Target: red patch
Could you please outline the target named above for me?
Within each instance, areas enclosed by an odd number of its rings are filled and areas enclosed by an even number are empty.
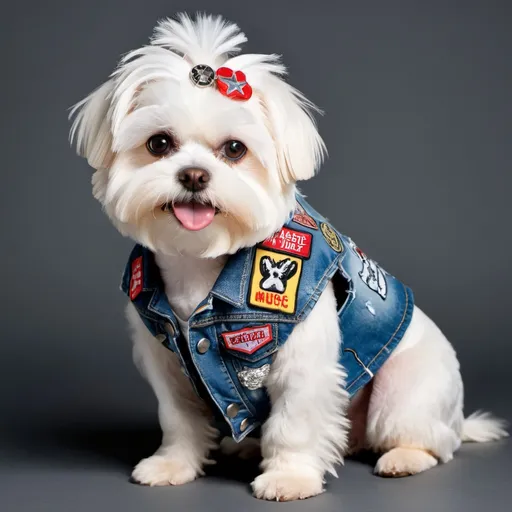
[[[229,349],[245,353],[246,354],[252,354],[270,342],[273,338],[272,329],[270,324],[266,324],[261,326],[245,328],[235,331],[223,333],[221,334],[224,340],[225,345]]]
[[[355,249],[356,253],[357,253],[361,260],[366,260],[367,258],[366,254],[358,247],[356,245]]]
[[[314,219],[306,213],[302,206],[301,207],[298,203],[294,215],[292,219],[294,222],[303,226],[311,229],[318,230],[318,226]]]
[[[142,261],[142,256],[140,256],[132,262],[131,270],[130,291],[130,298],[132,301],[139,295],[142,290],[142,280],[143,276]]]
[[[234,71],[231,69],[226,67],[222,67],[216,70],[216,81],[218,90],[224,95],[232,99],[247,100],[251,98],[252,94],[252,87],[247,83],[245,74],[241,71]]]
[[[309,258],[311,250],[312,234],[294,230],[284,227],[280,231],[264,241],[261,245],[265,247],[286,253],[306,258]]]

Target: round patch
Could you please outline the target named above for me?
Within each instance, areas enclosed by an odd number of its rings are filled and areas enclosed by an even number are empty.
[[[201,87],[207,87],[213,84],[215,77],[215,71],[209,66],[204,64],[200,64],[193,67],[190,73],[190,79],[196,86]]]
[[[329,245],[334,251],[339,252],[343,252],[343,246],[339,237],[336,233],[331,226],[326,223],[321,223],[320,226],[321,231],[325,239]]]

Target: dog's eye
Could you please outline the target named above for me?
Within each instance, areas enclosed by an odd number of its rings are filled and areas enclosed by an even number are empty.
[[[159,133],[150,137],[146,143],[146,147],[150,153],[156,156],[165,156],[172,150],[174,146],[174,142],[171,136],[167,134],[163,133]]]
[[[247,153],[247,148],[242,142],[234,140],[230,140],[225,143],[222,150],[224,156],[230,160],[235,161],[240,159]]]

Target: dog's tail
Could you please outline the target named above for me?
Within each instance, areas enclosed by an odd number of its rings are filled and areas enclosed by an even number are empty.
[[[463,442],[485,442],[497,440],[508,436],[510,434],[506,431],[507,421],[494,417],[489,413],[481,411],[477,411],[464,420],[461,437]]]

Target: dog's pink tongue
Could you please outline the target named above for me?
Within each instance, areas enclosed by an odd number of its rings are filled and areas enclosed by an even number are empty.
[[[208,226],[212,222],[215,215],[215,208],[210,205],[206,205],[194,202],[188,202],[186,203],[177,203],[173,205],[173,211],[176,217],[185,228],[192,231],[200,230]]]

